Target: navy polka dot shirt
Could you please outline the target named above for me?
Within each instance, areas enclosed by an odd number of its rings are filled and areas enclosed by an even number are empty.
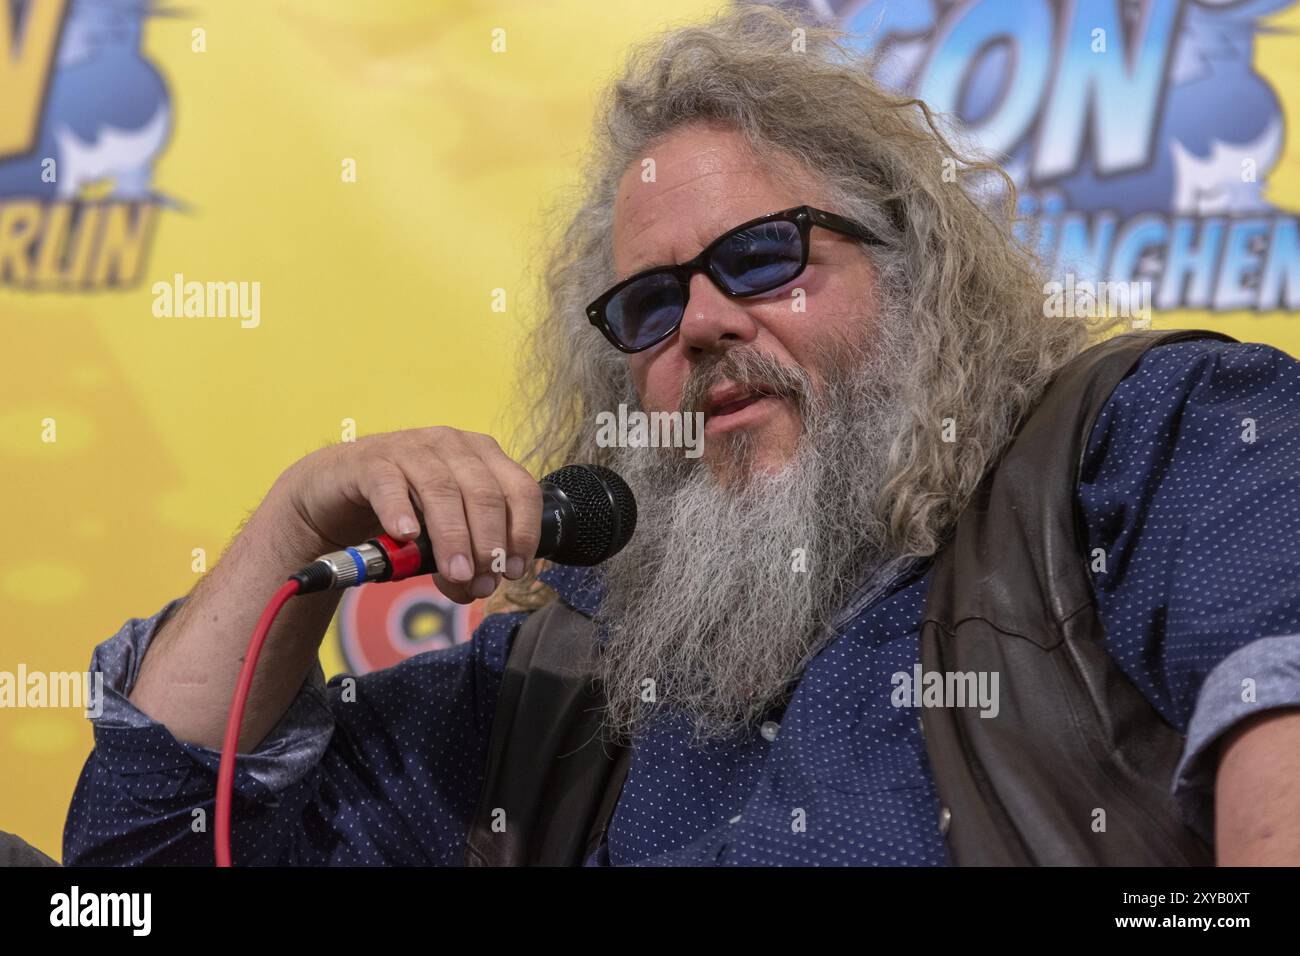
[[[1187,737],[1173,789],[1188,823],[1211,839],[1216,742],[1235,723],[1267,709],[1300,704],[1300,362],[1266,345],[1192,341],[1153,348],[1113,393],[1090,436],[1077,491],[1088,529],[1095,592],[1111,656],[1163,717]],[[948,862],[917,710],[894,706],[891,677],[919,661],[919,628],[930,568],[922,561],[877,576],[850,603],[834,638],[811,663],[789,704],[744,740],[692,747],[684,719],[662,718],[640,740],[604,846],[588,862],[597,865],[942,865]],[[482,782],[493,715],[510,642],[524,614],[490,615],[468,643],[360,677],[345,701],[343,676],[326,683],[319,667],[259,750],[239,762],[232,841],[236,862],[246,864],[459,865]],[[180,742],[126,700],[153,633],[177,600],[149,619],[134,619],[95,650],[91,667],[105,674],[106,702],[66,820],[65,864],[212,864],[211,818],[218,753]],[[599,601],[599,590],[581,569],[552,569],[546,579],[569,605],[590,613]]]

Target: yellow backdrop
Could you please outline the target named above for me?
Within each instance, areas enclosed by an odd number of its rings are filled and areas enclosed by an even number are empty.
[[[595,94],[631,41],[667,24],[702,16],[718,5],[707,0],[658,0],[654,4],[576,0],[383,0],[199,0],[145,22],[143,51],[166,81],[173,126],[153,171],[152,187],[178,204],[161,212],[146,246],[141,281],[129,288],[33,291],[0,282],[0,459],[4,474],[0,579],[0,672],[84,670],[92,648],[132,616],[146,616],[195,583],[195,548],[210,565],[279,472],[302,454],[339,438],[346,418],[363,434],[440,423],[505,435],[502,412],[521,320],[530,310],[528,275],[541,209],[575,174],[574,162],[587,139]],[[58,858],[67,803],[91,742],[90,725],[76,709],[0,709],[0,824]],[[231,318],[156,318],[152,284],[184,280],[260,283],[260,323],[252,329]],[[1300,353],[1300,327],[1293,314],[1160,314],[1157,325],[1210,327]],[[1255,64],[1283,100],[1286,129],[1300,130],[1297,41],[1283,32],[1259,39]],[[1300,149],[1293,135],[1267,194],[1282,209],[1300,209]],[[322,650],[327,674],[348,666],[334,634]],[[1300,30],[1300,10],[1286,11],[1274,23]],[[492,310],[495,289],[506,290],[506,312]]]
[[[1,290],[0,462],[4,475],[0,591],[0,671],[84,671],[92,648],[130,617],[147,615],[195,583],[193,548],[204,548],[209,566],[282,468],[311,449],[339,439],[345,418],[362,434],[441,423],[498,434],[520,317],[529,309],[527,269],[542,205],[574,175],[574,161],[588,136],[595,93],[634,38],[714,8],[697,0],[633,4],[565,0],[496,2],[441,0],[216,0],[178,5],[182,13],[146,22],[144,50],[168,83],[175,127],[155,169],[154,187],[185,207],[161,212],[141,283],[130,289],[80,292]],[[92,740],[88,721],[75,709],[0,709],[0,824],[58,859],[66,806]],[[188,281],[260,281],[260,325],[248,329],[232,318],[155,318],[151,285],[178,273]],[[328,639],[323,653],[327,674],[345,668],[336,641]],[[493,289],[506,289],[506,313],[492,311]],[[42,441],[46,419],[54,419],[56,441]],[[497,28],[504,29],[505,52],[491,49]],[[344,182],[346,159],[355,160],[355,182]]]

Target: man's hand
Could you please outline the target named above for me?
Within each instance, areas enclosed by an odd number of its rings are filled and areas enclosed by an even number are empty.
[[[439,573],[434,576],[441,592],[460,604],[490,595],[504,577],[520,578],[532,561],[540,540],[542,494],[536,479],[506,455],[492,437],[442,426],[375,435],[350,443],[329,446],[305,457],[286,472],[280,482],[294,515],[333,550],[356,544],[382,531],[402,541],[415,537],[420,514],[428,531]]]
[[[383,531],[400,540],[414,538],[422,515],[440,573],[434,577],[443,593],[462,604],[491,594],[503,576],[518,580],[532,561],[539,542],[542,495],[538,483],[488,436],[439,427],[378,435],[324,448],[301,459],[282,474],[221,559],[199,583],[177,613],[160,627],[145,655],[130,701],[181,740],[215,749],[222,743],[226,716],[249,637],[263,606],[288,575],[323,553],[356,544]],[[283,609],[268,638],[244,717],[239,752],[249,753],[275,725],[299,691],[316,659],[320,643],[339,600],[339,592],[326,592],[298,597]]]
[[[1273,710],[1251,720],[1227,735],[1222,743],[1215,791],[1216,821],[1216,859],[1220,866],[1300,866],[1300,709]]]

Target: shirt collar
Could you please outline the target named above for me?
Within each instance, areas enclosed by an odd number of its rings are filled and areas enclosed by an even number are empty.
[[[574,610],[590,618],[594,617],[603,597],[603,583],[598,568],[557,565],[548,563],[547,567],[538,575],[539,579],[556,593],[562,602]]]

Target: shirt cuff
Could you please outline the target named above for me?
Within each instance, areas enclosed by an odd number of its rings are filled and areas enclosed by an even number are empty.
[[[1214,838],[1214,787],[1218,761],[1218,744],[1224,734],[1240,722],[1272,709],[1300,706],[1300,634],[1258,639],[1238,649],[1226,657],[1208,674],[1200,690],[1188,728],[1183,754],[1174,776],[1173,794],[1185,821],[1210,843]]]
[[[215,774],[221,760],[219,751],[177,740],[165,727],[141,711],[128,698],[136,683],[142,661],[155,634],[186,598],[172,600],[151,617],[129,619],[114,636],[95,647],[90,664],[92,676],[103,674],[102,707],[91,707],[96,753],[109,769],[125,777],[138,777],[203,766]],[[334,727],[323,671],[318,660],[286,713],[253,753],[239,755],[234,789],[252,799],[266,800],[301,779],[325,755]]]

